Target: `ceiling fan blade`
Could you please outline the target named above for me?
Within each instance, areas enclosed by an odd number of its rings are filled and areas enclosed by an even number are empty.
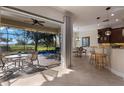
[[[101,22],[108,22],[109,20],[110,19],[106,19]]]
[[[39,21],[35,19],[32,19],[32,21],[33,21],[41,23],[46,23],[43,21]]]
[[[37,21],[40,23],[46,23],[43,21]]]
[[[24,22],[29,23],[27,22],[31,22],[33,21],[29,18],[20,18],[22,17],[16,19],[19,21]]]
[[[35,25],[36,23],[33,22],[31,25]]]
[[[44,25],[38,22],[38,23],[40,26],[44,26]]]
[[[38,21],[34,19],[32,19],[33,23],[38,23]]]
[[[45,26],[41,23],[46,23],[43,21],[39,21],[35,19],[31,18],[32,22],[32,25],[36,25]]]

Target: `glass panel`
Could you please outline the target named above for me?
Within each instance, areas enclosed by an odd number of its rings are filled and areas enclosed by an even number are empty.
[[[9,51],[15,52],[24,51],[25,49],[25,45],[24,47],[25,43],[25,40],[24,31],[11,28],[13,29],[7,31],[10,31],[8,35],[9,35],[9,42],[10,50]]]
[[[28,32],[27,30],[25,33],[25,40],[26,43],[25,48],[27,51],[34,50],[35,46],[35,44],[33,40],[34,39],[32,39],[26,36],[28,35],[26,35]]]
[[[20,25],[15,23],[16,24],[11,24],[12,23],[8,21],[13,21],[13,22],[14,23],[14,21],[18,22],[20,22],[22,19],[23,23],[25,20],[25,16],[18,14],[15,13],[11,11],[7,11],[3,10],[2,12],[2,16],[5,18],[9,19],[9,20],[5,22],[1,25],[0,26],[0,54],[2,49],[2,51],[7,51],[8,55],[9,53],[11,54],[15,54],[19,52],[25,52],[25,53],[27,52],[25,51],[30,52],[30,50],[36,50],[40,53],[47,57],[49,57],[49,54],[51,59],[51,57],[53,58],[57,58],[59,56],[60,58],[60,46],[62,38],[61,38],[62,36],[55,37],[55,34],[47,33],[37,32],[27,31],[23,29],[28,29],[23,27],[22,26],[24,25]],[[28,17],[26,17],[30,20],[32,18]],[[6,26],[3,26],[3,24],[6,24]],[[16,28],[16,27],[20,27],[21,28]],[[37,23],[36,27],[38,25]],[[42,32],[42,27],[41,30]],[[57,27],[58,29],[58,26]]]
[[[9,34],[20,35],[24,34],[24,30],[19,29],[15,28],[8,28],[8,32]]]
[[[7,34],[0,34],[0,51],[7,51]]]
[[[0,26],[0,34],[7,33],[6,27],[2,26],[1,28]]]

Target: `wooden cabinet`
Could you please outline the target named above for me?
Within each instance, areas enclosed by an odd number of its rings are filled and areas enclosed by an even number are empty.
[[[105,35],[105,33],[107,30],[111,30],[111,28],[106,28],[104,29],[98,29],[98,33],[99,37],[98,39],[98,43],[110,43],[110,36]]]
[[[111,41],[111,43],[124,43],[124,36],[122,36],[122,29],[124,29],[124,28],[114,28],[116,29],[112,29],[111,39],[110,37]]]
[[[98,29],[98,33],[99,37],[98,39],[98,43],[124,43],[124,36],[122,36],[122,31],[124,28],[124,27],[120,27],[122,28],[116,28],[112,29],[110,28]],[[109,30],[111,31],[111,35],[109,36],[105,35],[105,33],[108,29]]]

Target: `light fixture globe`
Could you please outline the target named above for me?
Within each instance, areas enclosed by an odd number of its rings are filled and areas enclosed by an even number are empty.
[[[107,15],[108,19],[104,20],[104,22],[108,21],[108,23],[109,27],[107,28],[106,29],[105,34],[106,36],[110,36],[111,34],[111,28],[109,22],[110,21],[109,16],[109,12],[108,12],[111,8],[112,7],[107,7],[106,10],[107,11]]]
[[[106,36],[110,36],[111,34],[111,30],[113,30],[109,27],[107,28],[106,29],[105,34]]]
[[[105,35],[110,36],[111,35],[111,31],[107,30],[105,33]]]

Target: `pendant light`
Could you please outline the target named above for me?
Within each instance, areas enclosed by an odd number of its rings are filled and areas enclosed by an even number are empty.
[[[110,26],[109,21],[110,21],[109,18],[109,13],[108,12],[111,8],[112,7],[107,7],[106,9],[107,13],[108,21],[109,30],[108,28],[106,32],[105,30],[105,35],[110,36],[111,34]]]
[[[109,30],[108,29],[105,33],[105,35],[110,36],[111,35],[111,31]]]

